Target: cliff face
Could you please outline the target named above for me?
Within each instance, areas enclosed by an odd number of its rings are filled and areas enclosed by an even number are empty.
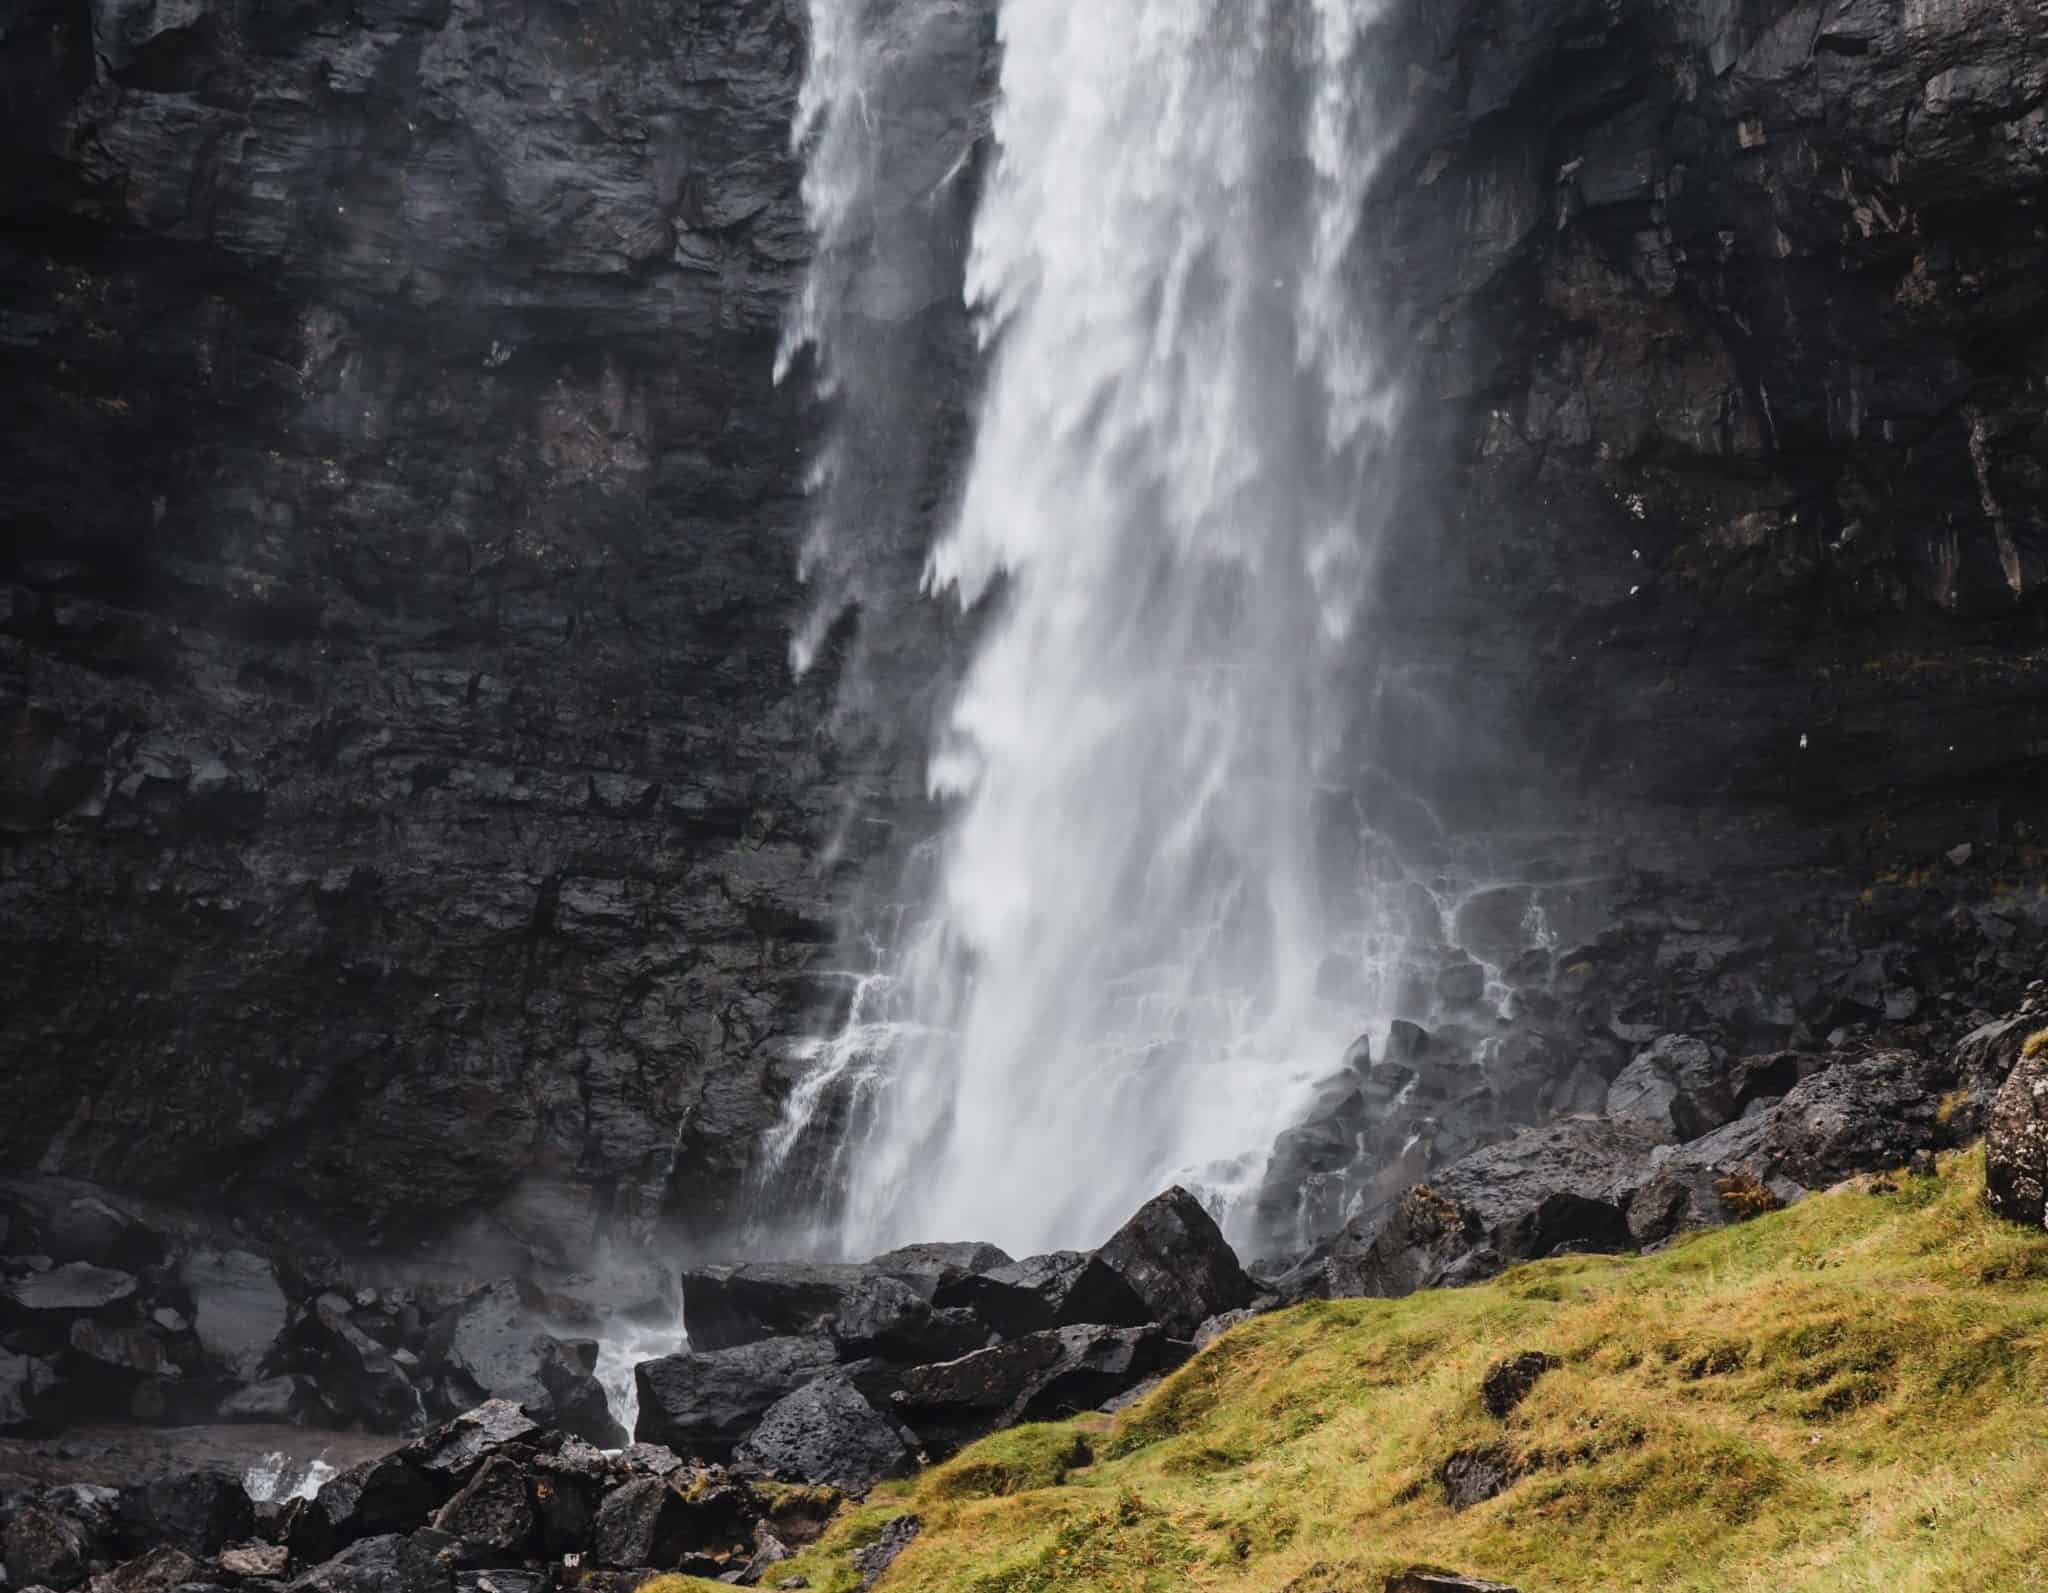
[[[2032,968],[2011,937],[2033,935],[2047,709],[2039,596],[2048,560],[2048,81],[2040,7],[2001,0],[1474,4],[1410,11],[1392,51],[1412,90],[1413,122],[1376,212],[1393,317],[1414,357],[1401,521],[1383,577],[1389,650],[1422,685],[1379,722],[1413,780],[1481,832],[1547,827],[1567,837],[1549,872],[1604,874],[1601,906],[1577,930],[1648,929],[1642,966],[1611,993],[1652,1025],[1710,1024],[1738,1045],[1885,1015],[1951,1000],[1953,1019],[2012,996]],[[1965,960],[1908,969],[1917,942]],[[1535,983],[1557,995],[1556,963],[1538,963]]]
[[[599,1232],[724,1225],[827,938],[844,800],[902,771],[847,763],[824,734],[832,687],[788,675],[804,455],[816,423],[769,381],[776,337],[807,252],[788,132],[804,49],[794,0],[381,0],[261,7],[241,0],[26,0],[0,26],[9,179],[0,205],[0,377],[14,409],[0,452],[0,1050],[9,1060],[0,1154],[8,1166],[294,1203],[367,1240],[460,1224],[561,1256]],[[1572,934],[1522,939],[1522,885],[1459,927],[1555,1042],[1521,1113],[1549,1109],[1579,1053],[1611,1076],[1637,1038],[1689,1026],[1737,1049],[1853,1021],[1953,1023],[2031,970],[2042,927],[2031,901],[2047,720],[2036,591],[2048,571],[2048,20],[2031,0],[1464,0],[1405,8],[1390,47],[1412,120],[1374,205],[1369,282],[1415,361],[1377,641],[1361,662],[1358,814],[1398,829],[1371,769],[1394,766],[1445,834],[1513,834],[1508,876],[1547,881]],[[957,117],[902,134],[958,143]]]
[[[787,666],[806,430],[770,381],[776,340],[807,249],[788,134],[805,45],[785,0],[504,6],[471,0],[255,5],[228,0],[35,0],[0,23],[8,176],[0,211],[0,380],[10,405],[0,471],[0,1049],[9,1061],[0,1162],[127,1185],[298,1205],[358,1238],[393,1240],[464,1219],[546,1254],[576,1253],[594,1233],[650,1231],[664,1214],[713,1222],[773,1104],[762,1077],[810,996],[805,971],[830,929],[818,849],[839,805],[816,735],[830,688],[795,688]]]

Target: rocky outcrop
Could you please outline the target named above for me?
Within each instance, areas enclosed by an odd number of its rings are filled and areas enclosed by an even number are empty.
[[[1366,934],[1332,947],[1321,983],[1337,996],[1370,984],[1445,1043],[1393,1136],[1335,1095],[1278,1145],[1263,1210],[1274,1249],[1294,1249],[1518,1127],[1603,1108],[1604,1091],[1660,1035],[1686,1034],[1727,1058],[1886,1045],[1934,1053],[2014,1004],[2039,968],[2048,921],[2030,848],[2048,827],[2039,781],[2042,482],[2048,479],[2048,275],[2036,218],[2048,185],[2037,10],[2014,0],[1915,6],[1839,1],[1461,4],[1397,7],[1381,63],[1408,85],[1405,130],[1366,219],[1391,345],[1409,352],[1410,403],[1387,487],[1374,644],[1359,653],[1354,774],[1330,821],[1340,876],[1372,879],[1380,914]],[[1980,1125],[2005,1068],[1960,1108]],[[1391,971],[1373,962],[1391,936],[1406,943]],[[1713,1126],[1697,1119],[1667,1130],[1679,1142]],[[1472,963],[1494,995],[1471,1001]]]
[[[1806,1075],[1782,1096],[1756,1097],[1741,1117],[1681,1144],[1670,1143],[1674,1094],[1662,1090],[1654,1121],[1633,1110],[1646,1096],[1634,1090],[1616,1092],[1630,1110],[1620,1121],[1578,1116],[1519,1134],[1460,1159],[1351,1222],[1334,1240],[1276,1282],[1282,1296],[1397,1297],[1420,1289],[1477,1282],[1516,1262],[1569,1253],[1625,1251],[1789,1203],[1858,1175],[1930,1164],[1935,1152],[1963,1143],[1969,1128],[1957,1115],[1958,1083],[1976,1063],[1970,1042],[1941,1056],[1889,1050],[1824,1054],[1801,1060]],[[1756,1080],[1792,1077],[1782,1059],[1758,1058],[1731,1070],[1723,1102],[1731,1107]],[[2024,1061],[1999,1099],[1996,1123],[2028,1088]],[[1644,1055],[1667,1059],[1676,1048],[1666,1045]]]

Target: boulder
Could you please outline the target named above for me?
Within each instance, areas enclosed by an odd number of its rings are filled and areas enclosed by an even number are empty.
[[[90,1582],[91,1593],[168,1593],[197,1579],[199,1564],[191,1555],[178,1548],[167,1546],[156,1548],[109,1571],[93,1577]]]
[[[1608,1088],[1605,1112],[1614,1121],[1652,1140],[1679,1142],[1696,1138],[1737,1117],[1739,1106],[1735,1085],[1706,1042],[1683,1035],[1664,1035],[1636,1057]]]
[[[1905,1167],[1918,1152],[1941,1149],[1953,1142],[1954,1126],[1944,1119],[1942,1104],[1955,1079],[1949,1062],[1895,1049],[1842,1059],[1799,1084],[1767,1114],[1762,1153],[1772,1173],[1809,1189],[1822,1189],[1857,1174]]]
[[[519,1558],[536,1533],[536,1517],[527,1476],[515,1462],[499,1455],[486,1460],[464,1487],[433,1516],[432,1527],[464,1541],[464,1545],[493,1557]]]
[[[411,1442],[400,1453],[406,1463],[440,1482],[449,1492],[467,1480],[485,1459],[513,1445],[523,1446],[540,1435],[543,1429],[514,1402],[496,1398],[475,1407]]]
[[[1651,1144],[1640,1136],[1598,1119],[1568,1119],[1522,1133],[1462,1158],[1381,1210],[1356,1220],[1333,1242],[1324,1273],[1331,1297],[1394,1297],[1423,1288],[1477,1281],[1512,1263],[1560,1253],[1625,1250],[1633,1244],[1625,1211],[1636,1190],[1649,1177]]]
[[[690,1270],[682,1274],[684,1310],[691,1347],[701,1352],[715,1352],[775,1338],[804,1337],[822,1333],[867,1278],[868,1269],[852,1264],[752,1263]]]
[[[548,1318],[526,1300],[517,1284],[506,1280],[481,1290],[436,1320],[428,1336],[428,1359],[442,1368],[466,1404],[497,1398],[514,1401],[536,1421],[606,1448],[623,1447],[629,1437],[612,1416],[594,1372],[596,1346],[588,1340],[563,1341],[548,1331]]]
[[[1190,1339],[1206,1319],[1248,1305],[1258,1291],[1212,1217],[1190,1193],[1177,1186],[1149,1202],[1095,1254],[1123,1280],[1146,1306],[1150,1317],[1175,1337]]]
[[[67,1360],[74,1374],[124,1378],[181,1375],[178,1368],[171,1363],[159,1332],[149,1325],[120,1325],[84,1317],[71,1322],[67,1336],[69,1351]]]
[[[556,1452],[536,1454],[529,1464],[538,1540],[542,1556],[552,1558],[587,1547],[604,1493],[629,1475],[624,1464],[571,1437]]]
[[[452,1481],[419,1468],[403,1451],[355,1465],[328,1480],[311,1500],[300,1501],[288,1517],[287,1537],[295,1563],[319,1562],[363,1539],[404,1532],[416,1527],[456,1490]]]
[[[1104,1402],[1155,1374],[1185,1362],[1193,1346],[1172,1340],[1156,1325],[1124,1329],[1082,1324],[1034,1334],[947,1363],[906,1369],[901,1390],[892,1400],[894,1414],[926,1441],[954,1444],[1023,1422],[1052,1420],[1099,1408]]]
[[[41,1224],[40,1245],[59,1261],[81,1261],[131,1272],[141,1272],[161,1262],[167,1246],[163,1237],[141,1221],[95,1194],[84,1194],[54,1203]]]
[[[843,1357],[857,1359],[873,1355],[912,1363],[950,1359],[985,1346],[991,1337],[989,1327],[969,1309],[935,1309],[926,1293],[912,1283],[882,1273],[868,1276],[852,1291],[829,1322],[829,1330]],[[935,1274],[925,1281],[938,1285]]]
[[[735,1451],[735,1469],[785,1482],[830,1486],[850,1494],[864,1495],[878,1483],[907,1473],[915,1465],[914,1442],[894,1419],[877,1411],[846,1376],[836,1375],[811,1383],[777,1402]]]
[[[639,1398],[638,1439],[709,1460],[725,1460],[771,1406],[803,1385],[833,1370],[839,1358],[830,1338],[772,1338],[706,1354],[694,1350],[642,1363],[634,1369]]]
[[[22,1588],[40,1585],[62,1592],[81,1584],[88,1574],[91,1547],[85,1532],[76,1520],[54,1509],[33,1507],[16,1512],[0,1532],[0,1566],[4,1566],[10,1586]]]
[[[898,1248],[875,1257],[867,1263],[867,1271],[908,1279],[947,1281],[972,1274],[987,1272],[1009,1264],[1013,1258],[995,1245],[970,1242],[916,1244]]]
[[[934,1299],[942,1306],[965,1309],[1005,1340],[1058,1327],[1091,1323],[1115,1326],[1142,1326],[1154,1320],[1150,1307],[1125,1280],[1099,1256],[1081,1252],[1058,1252],[1009,1263],[941,1285]]]
[[[445,1557],[448,1542],[439,1533],[421,1532],[410,1535],[384,1534],[357,1541],[298,1576],[287,1585],[292,1593],[452,1593],[452,1571]]]
[[[144,1484],[122,1489],[114,1511],[118,1540],[134,1552],[169,1545],[201,1559],[211,1556],[227,1544],[249,1537],[255,1529],[254,1505],[238,1479],[211,1472],[196,1472],[156,1478]]]
[[[1443,1281],[1457,1264],[1481,1246],[1484,1233],[1474,1214],[1429,1186],[1417,1186],[1401,1194],[1377,1220],[1354,1223],[1339,1236],[1322,1267],[1319,1293],[1330,1298],[1398,1298]],[[1311,1289],[1303,1287],[1292,1292],[1304,1297]]]
[[[2017,1011],[1973,1030],[1958,1042],[1949,1059],[1957,1088],[1952,1123],[1961,1142],[1987,1132],[1993,1110],[2004,1085],[2021,1061],[2028,1040],[2048,1026],[2048,992],[2032,991]]]
[[[0,1320],[11,1320],[31,1327],[66,1322],[70,1318],[95,1315],[120,1306],[134,1297],[139,1286],[135,1277],[128,1273],[83,1262],[74,1262],[29,1274],[0,1286]]]
[[[1631,1238],[1638,1247],[1660,1242],[1682,1232],[1721,1226],[1732,1217],[1722,1197],[1721,1184],[1740,1174],[1768,1184],[1772,1173],[1762,1148],[1770,1125],[1768,1111],[1726,1125],[1686,1145],[1653,1152],[1650,1174],[1630,1198],[1626,1211]],[[1804,1191],[1788,1182],[1783,1185],[1781,1198],[1790,1201]]]
[[[290,1341],[305,1359],[301,1364],[314,1373],[326,1402],[374,1431],[400,1431],[425,1419],[425,1407],[417,1389],[384,1346],[351,1320],[351,1302],[335,1293],[322,1294],[303,1310],[290,1333]]]
[[[747,1542],[760,1512],[751,1492],[706,1472],[675,1478],[647,1478],[625,1484],[606,1496],[595,1523],[592,1557],[599,1565],[623,1569],[674,1566],[687,1554],[712,1549],[731,1550]]]
[[[2048,1225],[2048,1049],[2026,1048],[1999,1092],[1991,1111],[1985,1145],[1987,1201],[1991,1210],[2002,1218],[2038,1229]]]
[[[179,1275],[194,1304],[192,1327],[206,1353],[238,1381],[255,1381],[261,1374],[264,1363],[288,1323],[288,1305],[274,1268],[267,1260],[248,1251],[197,1251],[184,1261]]]
[[[305,1374],[282,1374],[234,1389],[222,1399],[216,1410],[217,1419],[225,1423],[326,1426],[332,1424],[334,1413],[326,1402],[315,1379]]]

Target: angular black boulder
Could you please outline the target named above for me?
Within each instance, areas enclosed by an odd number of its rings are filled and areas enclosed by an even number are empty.
[[[16,1512],[0,1532],[0,1567],[4,1567],[11,1587],[45,1586],[60,1592],[82,1583],[88,1573],[91,1544],[82,1526],[68,1515],[53,1509],[32,1507]]]
[[[1142,1326],[1155,1320],[1151,1307],[1122,1276],[1097,1255],[1069,1251],[1031,1257],[940,1284],[934,1297],[936,1305],[967,1310],[1002,1338],[1011,1339],[1060,1327],[1090,1323],[1117,1326]]]
[[[715,1352],[775,1338],[803,1337],[821,1333],[867,1278],[869,1270],[855,1264],[753,1263],[693,1269],[682,1274],[684,1312],[692,1348],[700,1352]]]
[[[131,1274],[82,1262],[72,1262],[40,1272],[34,1272],[0,1286],[0,1320],[35,1327],[62,1324],[73,1318],[99,1314],[118,1307],[134,1297],[139,1287],[138,1280]]]
[[[405,1462],[434,1480],[445,1495],[465,1482],[485,1459],[514,1446],[528,1446],[542,1434],[542,1427],[511,1400],[498,1399],[484,1402],[412,1441],[399,1453]]]
[[[852,1360],[874,1355],[911,1363],[952,1359],[987,1345],[991,1329],[970,1310],[936,1308],[915,1284],[880,1273],[865,1278],[846,1298],[827,1326],[842,1355]]]
[[[1946,1147],[1954,1138],[1941,1106],[1955,1079],[1952,1063],[1895,1049],[1844,1058],[1800,1083],[1771,1110],[1761,1152],[1772,1174],[1810,1189],[1822,1189],[1856,1174],[1904,1167],[1919,1153]]]
[[[529,1480],[521,1467],[507,1457],[495,1456],[486,1461],[456,1495],[440,1508],[431,1523],[435,1529],[461,1540],[471,1552],[465,1557],[519,1558],[535,1535],[537,1523]]]
[[[851,1494],[866,1494],[878,1483],[907,1473],[915,1464],[914,1442],[894,1418],[876,1410],[843,1373],[810,1383],[776,1403],[735,1451],[734,1466],[740,1472],[785,1482],[829,1486]]]
[[[747,1543],[760,1512],[752,1493],[725,1480],[714,1472],[635,1480],[616,1489],[605,1498],[596,1520],[592,1556],[602,1566],[624,1569],[646,1566],[660,1568],[675,1567],[687,1554],[721,1551],[731,1553]]]
[[[469,1404],[495,1398],[515,1401],[536,1421],[606,1448],[623,1447],[629,1437],[611,1415],[602,1389],[594,1375],[596,1345],[590,1341],[557,1338],[543,1302],[530,1302],[517,1282],[503,1281],[482,1289],[436,1320],[427,1337],[428,1356]]]
[[[173,1547],[203,1560],[228,1544],[251,1536],[255,1526],[255,1508],[239,1480],[210,1472],[194,1472],[179,1476],[167,1476],[121,1490],[115,1509],[115,1531],[120,1542],[130,1552],[138,1554],[161,1546]]]
[[[951,1445],[1024,1422],[1053,1420],[1094,1409],[1155,1374],[1183,1363],[1193,1346],[1171,1339],[1156,1324],[1132,1329],[1081,1324],[1029,1335],[950,1362],[907,1369],[891,1402],[894,1414],[929,1444]]]
[[[1121,1277],[1148,1310],[1148,1320],[1158,1322],[1175,1338],[1190,1339],[1206,1319],[1249,1305],[1258,1291],[1212,1217],[1188,1191],[1177,1186],[1148,1203],[1096,1252],[1098,1260]]]
[[[908,1278],[917,1277],[946,1281],[959,1276],[990,1271],[1010,1263],[1012,1258],[997,1246],[973,1242],[942,1242],[909,1245],[878,1255],[866,1264],[869,1272]]]
[[[454,1480],[429,1474],[401,1452],[360,1463],[327,1480],[312,1499],[298,1501],[287,1514],[286,1533],[295,1564],[321,1562],[364,1539],[406,1532],[419,1525],[456,1490]]]
[[[724,1460],[776,1402],[837,1366],[837,1349],[827,1337],[772,1338],[706,1354],[694,1350],[641,1363],[634,1369],[640,1404],[636,1438],[708,1460]]]

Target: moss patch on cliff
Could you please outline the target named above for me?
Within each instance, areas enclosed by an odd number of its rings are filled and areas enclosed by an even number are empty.
[[[2048,1520],[2037,1486],[2048,1460],[2048,1238],[2001,1224],[1984,1212],[1981,1153],[1951,1157],[1939,1178],[1870,1180],[1643,1258],[1568,1258],[1521,1268],[1486,1286],[1401,1300],[1317,1303],[1256,1321],[1225,1337],[1129,1414],[1005,1433],[917,1480],[885,1490],[786,1570],[831,1593],[859,1587],[847,1556],[905,1509],[922,1516],[925,1530],[881,1583],[882,1593],[1048,1593],[1057,1589],[1376,1590],[1389,1570],[1428,1560],[1544,1593],[1550,1590],[1911,1590],[2048,1587]],[[1559,1361],[1504,1421],[1483,1410],[1478,1387],[1493,1362],[1531,1349]],[[1445,1464],[1461,1455],[1507,1483],[1503,1492],[1459,1512],[1446,1500]]]

